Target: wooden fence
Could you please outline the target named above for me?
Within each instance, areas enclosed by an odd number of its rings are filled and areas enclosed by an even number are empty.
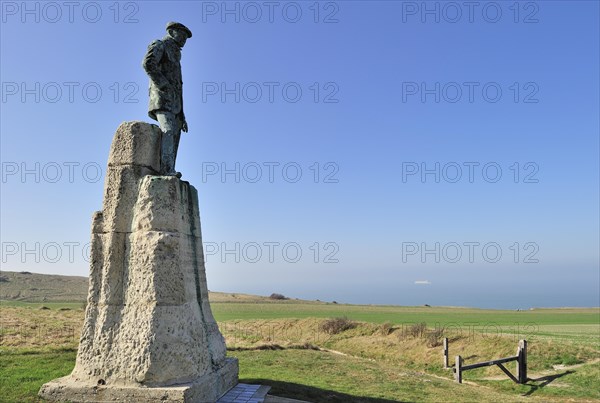
[[[512,380],[516,383],[524,384],[528,381],[527,372],[527,340],[520,340],[519,343],[516,355],[514,356],[477,363],[467,365],[463,365],[463,360],[460,355],[455,358],[454,374],[456,382],[462,383],[462,372],[469,370],[489,366],[496,365]],[[448,361],[449,352],[448,339],[444,337],[443,350],[443,360],[444,368],[449,368]],[[516,376],[513,375],[503,364],[516,360]]]

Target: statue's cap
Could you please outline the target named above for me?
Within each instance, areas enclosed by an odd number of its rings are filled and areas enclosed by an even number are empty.
[[[184,25],[180,23],[176,22],[168,22],[166,28],[167,30],[172,29],[178,29],[183,31],[186,32],[187,36],[190,38],[192,37],[192,33],[190,29],[189,29]]]

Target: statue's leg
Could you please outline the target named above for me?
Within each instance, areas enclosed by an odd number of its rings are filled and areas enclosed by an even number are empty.
[[[181,135],[181,124],[179,119],[176,119],[176,129],[174,132],[174,152],[173,161],[175,162],[178,153],[178,149]]]
[[[174,114],[170,112],[157,112],[156,115],[159,125],[163,133],[161,145],[161,174],[166,175],[176,175],[175,166],[175,162],[180,134],[180,127]]]

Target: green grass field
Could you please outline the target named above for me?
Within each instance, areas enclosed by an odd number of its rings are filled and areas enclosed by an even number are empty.
[[[445,401],[451,396],[454,401],[600,401],[600,309],[539,309],[524,311],[488,310],[465,308],[427,307],[363,306],[292,300],[278,301],[239,294],[211,293],[213,311],[232,355],[240,359],[240,380],[271,385],[273,394],[316,402],[348,402]],[[2,301],[0,305],[0,402],[37,402],[36,392],[43,383],[69,373],[74,365],[79,331],[84,315],[81,303]],[[523,385],[513,384],[496,366],[465,372],[462,386],[453,382],[452,371],[441,368],[441,346],[431,346],[430,333],[441,328],[443,335],[450,338],[450,356],[461,354],[469,363],[514,355],[518,339],[525,338],[529,341],[529,376],[534,379]],[[323,331],[320,326],[326,318],[344,316],[357,322],[355,328],[333,335]],[[418,337],[410,334],[412,324],[425,321],[428,330]]]
[[[311,303],[290,300],[281,303],[245,302],[211,302],[212,309],[217,320],[250,319],[305,318],[311,317],[325,318],[345,315],[352,319],[374,323],[412,323],[424,321],[434,323],[495,323],[505,326],[516,324],[534,323],[539,326],[548,325],[598,325],[600,318],[599,309],[566,308],[556,309],[537,309],[524,311],[504,310],[490,310],[467,308],[443,307],[410,307],[363,305],[354,305],[323,303]]]

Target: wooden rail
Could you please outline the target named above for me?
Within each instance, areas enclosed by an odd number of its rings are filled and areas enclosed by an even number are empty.
[[[496,365],[511,379],[516,383],[523,384],[527,382],[527,340],[520,340],[516,355],[514,356],[477,363],[467,365],[463,365],[463,360],[461,356],[456,356],[455,361],[454,373],[456,382],[462,383],[462,372],[473,369],[495,365]],[[516,360],[516,377],[502,364]],[[447,338],[444,341],[445,366],[447,367],[447,355],[448,351]]]

